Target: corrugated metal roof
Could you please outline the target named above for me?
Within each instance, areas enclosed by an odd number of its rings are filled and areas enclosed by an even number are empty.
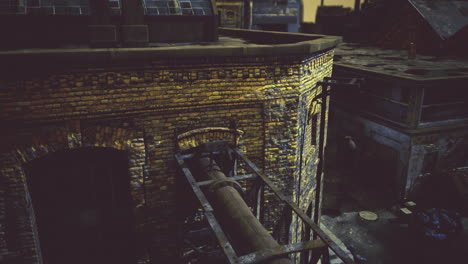
[[[408,0],[437,33],[442,39],[447,39],[454,35],[464,27],[468,25],[468,0]]]

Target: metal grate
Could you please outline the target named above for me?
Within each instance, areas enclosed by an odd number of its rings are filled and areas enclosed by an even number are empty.
[[[89,4],[89,0],[0,0],[0,14],[25,14],[48,15],[90,15]],[[183,15],[206,16],[213,15],[211,0],[142,0],[145,8],[145,13],[148,15]],[[112,15],[121,15],[121,5],[120,0],[109,0]]]
[[[144,0],[146,15],[187,15],[204,16],[208,16],[213,14],[210,0]]]
[[[89,0],[0,0],[0,14],[24,14],[47,15],[90,15],[89,4]],[[121,15],[121,9],[120,0],[109,0],[112,14],[117,15]]]

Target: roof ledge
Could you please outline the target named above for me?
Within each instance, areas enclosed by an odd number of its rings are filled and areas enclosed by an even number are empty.
[[[335,47],[342,41],[342,37],[311,34],[293,33],[238,29],[219,28],[219,33],[225,36],[240,39],[244,42],[236,42],[232,44],[218,43],[195,43],[191,45],[175,45],[160,47],[128,48],[100,48],[96,49],[88,48],[46,49],[35,49],[0,51],[0,66],[16,64],[26,65],[30,63],[39,63],[43,65],[45,61],[56,65],[83,64],[95,63],[99,64],[128,63],[140,63],[151,62],[167,58],[225,57],[274,56],[306,56]]]

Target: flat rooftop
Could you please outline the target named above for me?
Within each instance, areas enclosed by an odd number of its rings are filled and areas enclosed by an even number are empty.
[[[468,77],[468,58],[450,57],[442,57],[423,55],[416,55],[416,59],[408,59],[408,50],[395,50],[379,48],[356,43],[340,43],[335,50],[335,65],[356,68],[362,70],[371,71],[384,74],[393,75],[399,77],[421,80],[425,80],[433,78],[462,77]]]
[[[6,50],[0,51],[0,60],[4,63],[24,59],[28,60],[32,59],[36,60],[41,59],[56,59],[62,61],[84,62],[103,61],[112,62],[129,60],[150,61],[160,58],[193,57],[217,57],[226,56],[231,57],[254,56],[282,56],[309,55],[336,47],[341,41],[341,37],[311,34],[276,32],[256,30],[232,29],[219,28],[219,41],[209,42],[173,43],[150,43],[149,47],[139,48],[91,48],[85,45],[80,46],[72,45],[58,48],[42,49],[32,49]]]

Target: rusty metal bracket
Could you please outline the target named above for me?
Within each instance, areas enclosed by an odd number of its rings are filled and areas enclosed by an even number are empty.
[[[329,96],[331,91],[327,88],[330,87],[355,87],[359,88],[363,83],[364,85],[364,79],[362,78],[336,78],[326,77],[321,81],[317,82],[317,86],[321,86],[326,88],[327,89],[322,89],[322,93],[319,94],[313,98],[312,102],[316,102],[320,104],[324,104],[325,102],[323,99]]]
[[[317,86],[322,86],[341,87],[360,87],[365,82],[364,78],[336,78],[326,77],[321,81],[317,82]]]
[[[226,179],[221,179],[212,181],[208,188],[210,192],[214,192],[219,188],[225,187],[226,186],[230,186],[236,189],[243,198],[245,195],[245,193],[242,187],[238,182],[233,179],[228,179],[230,178]]]
[[[246,175],[241,175],[229,177],[233,180],[245,180],[250,179],[257,178],[257,175],[255,174],[244,174]],[[214,182],[212,181],[214,180],[205,180],[207,181],[203,181],[197,182],[197,185],[201,187],[208,185],[209,185]]]

